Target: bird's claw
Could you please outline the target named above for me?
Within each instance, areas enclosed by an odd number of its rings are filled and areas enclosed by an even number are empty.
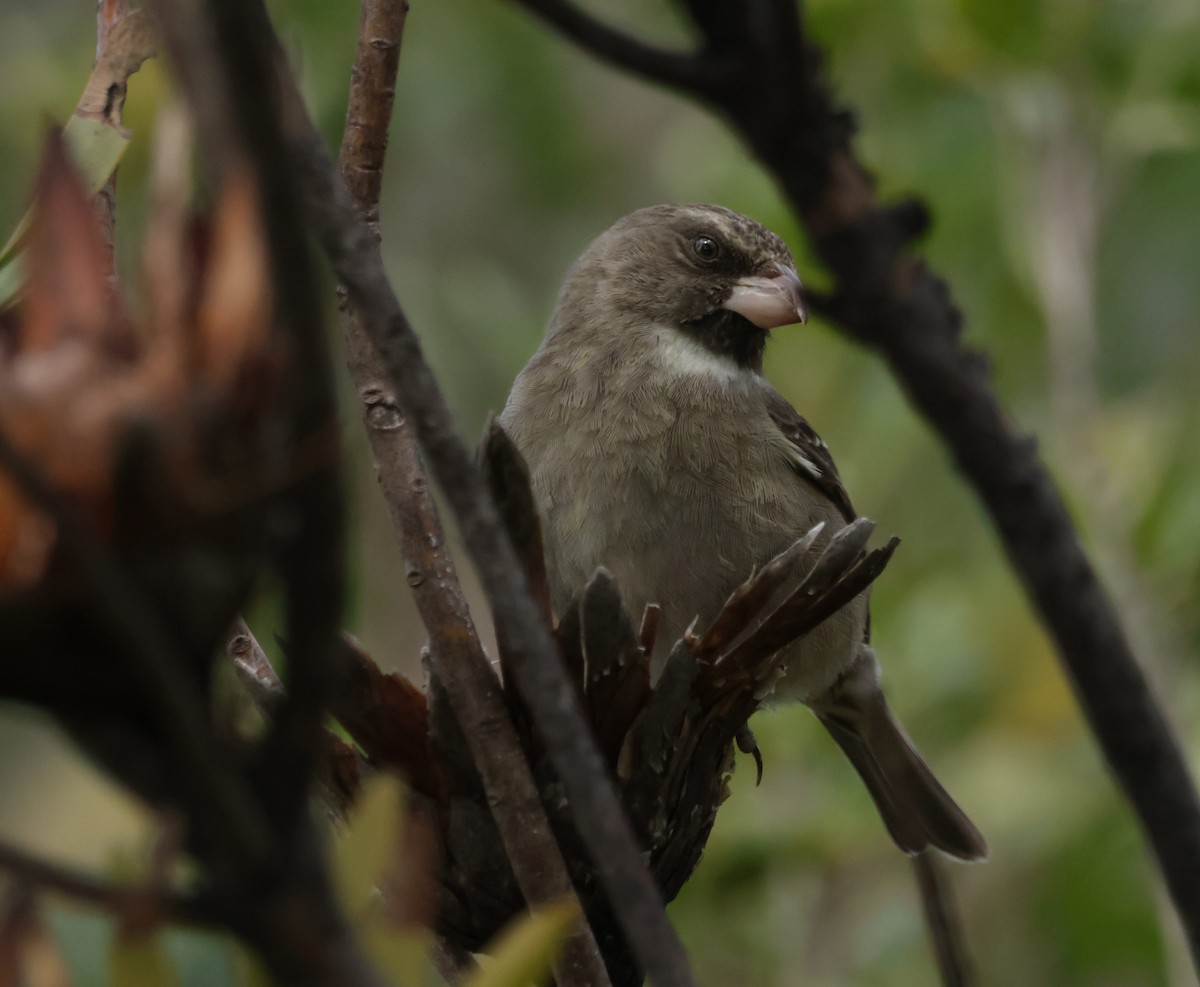
[[[753,733],[747,725],[743,725],[735,735],[735,740],[739,750],[743,753],[752,754],[755,760],[757,769],[756,787],[761,784],[764,764],[761,752]]]

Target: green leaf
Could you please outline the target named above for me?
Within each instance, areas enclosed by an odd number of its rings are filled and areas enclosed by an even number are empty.
[[[19,299],[24,285],[24,275],[22,257],[18,255],[11,258],[6,263],[0,264],[0,310]]]
[[[129,936],[118,934],[113,941],[109,965],[109,983],[114,987],[178,987],[180,982],[173,963],[160,935]]]
[[[577,900],[572,897],[537,910],[511,924],[486,951],[492,957],[481,970],[467,981],[464,987],[528,987],[532,984],[545,984],[564,942],[577,926],[581,917]]]
[[[121,160],[130,142],[130,134],[105,120],[74,114],[63,128],[63,139],[91,195],[95,195],[101,190]]]

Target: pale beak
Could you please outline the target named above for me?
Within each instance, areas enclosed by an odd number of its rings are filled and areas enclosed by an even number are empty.
[[[781,264],[771,264],[756,274],[737,281],[729,297],[721,306],[742,316],[761,329],[768,330],[781,326],[807,322],[808,309],[803,287],[797,274],[792,268]]]

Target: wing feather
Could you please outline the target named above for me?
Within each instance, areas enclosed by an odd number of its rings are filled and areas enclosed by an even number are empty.
[[[773,422],[790,444],[792,451],[791,461],[798,474],[813,484],[836,505],[847,522],[855,520],[857,516],[826,444],[804,418],[775,390],[767,385],[765,389],[767,410]]]

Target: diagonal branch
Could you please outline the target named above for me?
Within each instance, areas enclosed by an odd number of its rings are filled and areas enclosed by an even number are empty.
[[[620,806],[593,737],[579,726],[584,711],[565,673],[515,553],[472,457],[456,434],[448,408],[386,276],[377,242],[358,214],[306,112],[290,77],[283,78],[292,160],[302,179],[309,226],[321,242],[387,369],[388,377],[455,515],[494,612],[501,645],[513,656],[517,680],[565,789],[574,817],[623,929],[651,980],[659,987],[692,984],[685,953],[664,912],[661,896],[640,858],[636,838]]]
[[[402,411],[387,367],[369,336],[366,314],[339,284],[339,303],[349,371],[362,405],[363,416],[384,497],[409,570],[408,583],[430,637],[432,670],[449,697],[488,796],[488,803],[519,886],[529,906],[541,906],[574,893],[566,864],[552,833],[502,693],[471,620],[417,448],[414,430]],[[378,245],[378,206],[386,146],[407,4],[402,0],[364,0],[340,157],[341,177]],[[556,972],[562,985],[607,984],[607,976],[590,929],[585,926],[569,943]]]
[[[116,917],[156,922],[179,922],[206,927],[215,921],[202,899],[185,896],[153,884],[137,885],[115,883],[44,859],[5,843],[0,843],[0,868],[19,881],[40,889],[51,890],[77,900],[97,905]]]

